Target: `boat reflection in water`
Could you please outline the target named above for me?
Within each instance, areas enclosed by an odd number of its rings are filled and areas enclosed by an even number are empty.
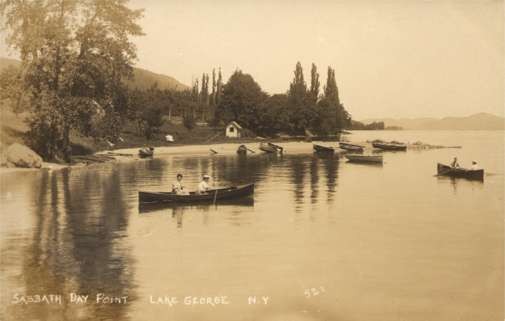
[[[183,227],[183,218],[185,213],[195,212],[206,213],[213,209],[217,212],[231,208],[254,207],[254,198],[250,197],[243,197],[243,198],[227,200],[222,200],[215,204],[204,203],[194,204],[151,204],[139,206],[139,213],[145,215],[154,215],[158,213],[164,214],[169,213],[176,220],[178,229]]]

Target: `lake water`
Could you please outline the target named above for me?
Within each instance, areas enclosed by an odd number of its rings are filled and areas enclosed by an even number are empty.
[[[5,173],[1,175],[0,269],[1,320],[284,320],[369,320],[391,321],[504,320],[504,131],[363,131],[347,136],[353,141],[381,138],[449,145],[462,145],[463,149],[441,149],[385,153],[383,167],[347,163],[344,159],[314,157],[309,143],[284,143],[286,154],[279,158],[259,153],[243,158],[234,154],[237,145],[216,145],[219,155],[159,154],[152,160],[124,163],[114,163],[55,171]],[[200,174],[209,173],[218,186],[255,182],[254,201],[223,204],[168,208],[139,213],[137,190],[168,190],[177,172],[185,173],[185,186],[196,187]],[[435,177],[437,161],[448,163],[456,155],[463,167],[476,159],[486,170],[484,183]],[[37,294],[63,295],[61,302],[24,304],[19,298]],[[70,293],[89,295],[87,303],[70,303]],[[96,302],[96,296],[127,297],[110,303]],[[256,305],[249,297],[257,296]]]

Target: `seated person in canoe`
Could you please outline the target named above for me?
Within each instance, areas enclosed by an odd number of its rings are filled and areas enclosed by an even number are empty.
[[[201,194],[206,194],[210,189],[209,183],[210,177],[210,176],[205,174],[203,177],[202,181],[199,183],[198,188],[198,193]]]
[[[458,162],[457,157],[454,157],[453,161],[451,163],[451,167],[455,168],[459,168],[460,167]]]
[[[178,173],[176,177],[176,181],[172,184],[172,192],[178,195],[188,195],[189,193],[185,188],[182,181],[183,179],[183,175],[180,173]]]

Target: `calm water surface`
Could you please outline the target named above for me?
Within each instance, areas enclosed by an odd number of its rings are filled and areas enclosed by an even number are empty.
[[[462,146],[464,148],[384,153],[384,166],[370,166],[347,163],[344,159],[314,157],[309,143],[286,143],[284,157],[272,157],[258,153],[244,158],[235,155],[236,145],[218,145],[219,155],[159,155],[153,160],[52,171],[4,173],[1,177],[0,267],[1,309],[0,320],[295,320],[441,320],[504,320],[504,246],[504,131],[411,131],[385,132],[356,132],[348,138],[355,141],[379,138]],[[209,173],[217,186],[254,182],[256,186],[254,201],[225,204],[169,208],[139,213],[137,190],[167,190],[178,171],[184,173],[187,187],[195,187],[201,173]],[[476,159],[487,171],[484,183],[434,177],[437,161],[448,162],[457,155],[463,167]],[[13,304],[15,294],[63,294],[63,304]],[[186,305],[185,296],[200,297],[226,296],[227,305]],[[97,292],[109,296],[128,296],[126,304],[95,304]],[[72,292],[89,295],[88,304],[70,304],[68,296]],[[179,304],[153,304],[150,298],[177,297]],[[248,296],[258,296],[257,305],[248,305]],[[269,296],[268,305],[260,304],[262,296]]]

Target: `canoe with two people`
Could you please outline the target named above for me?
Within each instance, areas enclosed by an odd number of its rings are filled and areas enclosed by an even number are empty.
[[[448,165],[443,164],[439,163],[437,165],[437,176],[445,176],[461,178],[465,178],[475,180],[483,180],[484,176],[484,169],[480,168],[476,161],[472,161],[472,164],[470,168],[463,168],[459,165],[457,157],[454,157],[452,162]]]
[[[198,191],[187,191],[183,183],[183,178],[182,174],[177,174],[177,181],[173,183],[171,192],[157,192],[139,191],[139,207],[155,205],[156,204],[186,204],[206,202],[212,202],[216,203],[216,201],[233,200],[250,196],[254,194],[254,184],[248,184],[228,187],[214,188],[210,188],[209,181],[211,176],[207,175],[203,175],[202,180],[198,185]]]

